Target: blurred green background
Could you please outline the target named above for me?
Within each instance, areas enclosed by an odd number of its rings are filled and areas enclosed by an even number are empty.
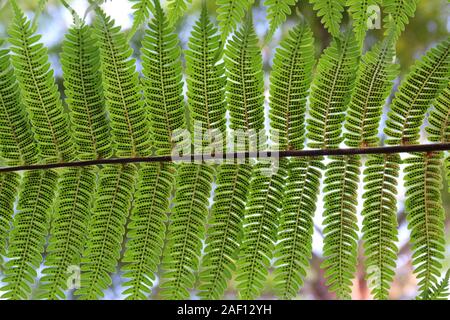
[[[450,5],[448,0],[420,0],[415,16],[410,22],[397,44],[397,56],[403,77],[414,61],[437,42],[448,37],[450,28]],[[49,0],[38,20],[38,32],[43,35],[42,41],[49,47],[49,55],[59,85],[62,91],[61,67],[58,61],[63,37],[72,20],[70,13],[56,0]],[[404,190],[400,190],[399,221],[399,254],[397,275],[391,290],[391,299],[410,299],[416,296],[416,281],[412,273],[410,254],[403,202],[404,198]],[[276,33],[271,42],[262,47],[266,76],[267,80],[270,72],[273,53],[280,40],[299,19],[296,12],[300,12],[312,27],[315,36],[317,58],[330,41],[330,37],[319,21],[307,0],[299,0],[298,10],[294,10],[284,25]],[[321,216],[322,204],[320,200],[315,220],[316,226],[311,270],[307,277],[305,285],[299,293],[298,299],[333,299],[334,295],[328,292],[323,280],[322,273],[319,267],[322,259]],[[131,2],[125,0],[107,0],[103,6],[104,10],[114,18],[118,24],[122,26],[125,32],[130,28],[132,20]],[[201,0],[193,0],[193,3],[178,26],[178,32],[183,48],[185,48],[193,24],[198,17],[201,4]],[[357,274],[354,282],[353,299],[369,299],[370,295],[364,277],[363,257],[361,253]],[[266,9],[261,1],[256,0],[253,10],[257,32],[261,39],[261,46],[268,27],[266,16]],[[447,246],[445,269],[450,267],[450,198],[446,182],[442,193],[446,210]],[[0,0],[0,38],[7,37],[7,28],[13,16],[7,0]],[[106,294],[106,299],[121,299],[121,274],[115,274],[113,287]],[[30,18],[39,10],[37,0],[16,0]],[[383,30],[369,30],[365,44],[366,49],[383,36]],[[87,0],[68,1],[79,14],[83,15],[88,5]],[[139,67],[139,43],[142,38],[142,29],[133,38],[133,45]],[[268,279],[263,298],[273,299],[272,280]],[[215,0],[206,0],[211,15],[215,20]],[[226,298],[235,298],[233,280]],[[343,25],[348,23],[349,17],[345,16]],[[158,293],[155,289],[154,298],[158,298]],[[266,90],[269,84],[266,80]]]

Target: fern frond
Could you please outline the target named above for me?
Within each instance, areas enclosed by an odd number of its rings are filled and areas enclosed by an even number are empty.
[[[401,158],[397,155],[371,155],[366,162],[366,168],[364,171],[364,184],[365,191],[363,195],[364,203],[364,208],[362,212],[363,217],[363,228],[362,228],[365,253],[366,276],[368,285],[375,299],[388,299],[390,286],[395,276],[395,272],[398,249],[396,244],[398,231],[397,230],[397,180],[399,175]]]
[[[440,191],[442,187],[441,175],[442,157],[442,153],[432,153],[414,154],[404,161],[407,166],[405,170],[406,204],[408,227],[411,231],[411,237],[413,256],[412,261],[418,282],[421,297],[427,299],[429,296],[433,287],[436,286],[441,275],[441,271],[442,265],[441,260],[445,258],[444,215]]]
[[[31,292],[31,287],[34,283],[38,268],[42,262],[42,258],[50,221],[50,217],[53,199],[57,184],[58,176],[56,172],[52,170],[44,171],[32,171],[26,172],[21,184],[20,189],[19,200],[16,212],[13,219],[13,226],[9,236],[9,245],[6,256],[9,260],[5,266],[5,276],[3,280],[6,285],[0,289],[5,292],[2,297],[9,299],[29,299]]]
[[[131,205],[131,201],[136,175],[136,167],[132,165],[119,166],[111,165],[101,169],[97,192],[88,234],[88,239],[86,247],[82,257],[81,276],[81,288],[75,291],[75,295],[80,296],[81,299],[95,299],[103,297],[103,292],[111,283],[111,278],[110,274],[116,271],[116,267],[119,259],[123,238],[125,231],[125,225]]]
[[[195,153],[212,154],[216,148],[221,149],[219,153],[224,151],[225,146],[223,142],[215,140],[225,140],[226,130],[226,122],[225,115],[226,111],[225,100],[225,87],[226,81],[224,75],[225,72],[223,63],[217,63],[217,57],[221,51],[220,41],[220,37],[217,32],[217,28],[211,23],[205,6],[203,6],[200,18],[195,25],[188,43],[189,50],[186,51],[187,94],[191,117],[191,126],[194,131],[193,141],[194,145],[203,148],[200,150],[196,150]],[[210,151],[202,149],[209,147]]]
[[[439,284],[430,289],[430,293],[428,297],[426,298],[429,300],[448,300],[449,294],[449,288],[450,274],[450,270],[447,270],[447,271],[444,277],[440,282]]]
[[[133,15],[133,24],[129,32],[128,36],[128,40],[132,40],[131,39],[139,28],[143,25],[150,16],[150,13],[153,9],[153,5],[151,1],[152,0],[131,0],[134,4],[133,3],[132,9],[134,10]]]
[[[316,13],[319,18],[321,18],[321,21],[333,37],[337,37],[340,32],[340,24],[342,20],[343,16],[344,8],[345,4],[345,0],[310,0],[310,3],[314,4],[313,9],[318,12]]]
[[[371,7],[376,6],[379,0],[347,0],[346,6],[349,6],[348,10],[353,20],[353,27],[356,37],[357,42],[361,45],[361,48],[364,41],[368,27],[368,21],[371,16],[370,11]]]
[[[289,36],[281,42],[275,54],[270,81],[271,85],[270,90],[270,113],[271,127],[278,135],[278,146],[279,150],[301,150],[304,146],[305,130],[304,125],[305,121],[306,103],[308,92],[312,79],[312,73],[315,62],[314,55],[314,42],[310,28],[306,24],[302,23],[289,32]]]
[[[20,90],[10,62],[9,51],[0,49],[0,112],[2,116],[0,118],[0,156],[5,162],[5,164],[11,166],[23,164],[32,164],[37,162],[38,149],[35,143],[29,122],[28,117],[20,98]]]
[[[246,13],[251,7],[254,1],[255,0],[216,0],[217,7],[217,18],[222,36],[222,43],[225,43],[228,37],[235,29],[238,24],[243,21]]]
[[[428,134],[428,140],[432,142],[439,142],[446,143],[450,141],[450,107],[449,103],[450,99],[450,80],[446,87],[437,98],[434,103],[434,107],[430,113],[429,117],[427,118],[428,122],[428,125],[425,129]]]
[[[297,0],[266,0],[263,5],[267,7],[267,18],[269,21],[269,29],[266,40],[270,40],[280,25],[286,20],[286,16],[291,14],[291,9],[290,7],[294,6],[297,2]]]
[[[247,20],[229,41],[225,51],[225,63],[227,74],[227,105],[230,115],[230,128],[236,131],[240,130],[248,133],[245,139],[245,146],[244,150],[249,150],[250,141],[257,141],[257,149],[265,149],[266,140],[263,137],[257,138],[259,131],[264,129],[264,107],[263,109],[264,98],[263,94],[264,86],[262,68],[262,58],[260,49],[258,45],[258,39],[254,29],[251,13]]]
[[[278,229],[278,241],[275,248],[274,258],[276,258],[274,275],[275,289],[277,296],[283,299],[290,299],[296,297],[306,275],[306,270],[309,265],[309,260],[312,255],[312,238],[314,227],[313,217],[316,210],[317,197],[320,185],[321,172],[324,168],[323,164],[318,159],[291,159],[288,165],[287,179],[284,193],[283,202]]]
[[[88,225],[95,186],[96,177],[94,168],[70,168],[61,174],[59,183],[57,200],[54,207],[55,212],[52,218],[52,226],[50,232],[50,236],[44,270],[42,272],[43,276],[40,280],[41,284],[39,297],[45,299],[64,299],[67,288],[68,278],[73,275],[70,272],[70,267],[74,266],[79,267],[82,254],[87,237]]]
[[[169,220],[170,220],[167,237],[167,242],[163,255],[162,266],[163,272],[161,282],[161,296],[168,299],[187,299],[189,296],[189,289],[193,288],[196,277],[195,274],[198,270],[202,247],[202,242],[205,237],[205,226],[208,213],[208,202],[210,195],[213,176],[213,169],[211,166],[195,164],[183,164],[179,167],[176,182],[176,191],[174,201],[174,208]]]
[[[244,219],[243,238],[238,261],[238,266],[236,278],[238,295],[240,298],[245,300],[254,299],[260,295],[267,277],[273,254],[277,237],[278,216],[283,197],[286,173],[286,162],[281,160],[276,173],[271,174],[267,171],[272,169],[269,164],[262,162],[257,164],[253,169],[252,179],[250,184],[246,210]]]
[[[130,58],[132,54],[132,50],[130,46],[127,42],[124,34],[120,32],[120,27],[115,27],[113,20],[108,17],[98,9],[95,21],[95,29],[98,40],[99,41],[103,80],[103,86],[107,109],[110,117],[112,135],[116,149],[116,155],[120,157],[139,156],[146,156],[150,155],[150,149],[151,145],[148,127],[148,122],[143,102],[141,97],[138,76],[135,65],[135,60]]]
[[[386,125],[385,132],[388,137],[386,143],[392,145],[416,144],[420,136],[420,126],[422,125],[426,112],[431,104],[449,81],[450,65],[450,38],[449,38],[428,51],[426,55],[420,60],[415,63],[407,77],[400,86],[393,100]]]
[[[11,224],[13,220],[14,209],[14,205],[20,182],[20,178],[19,174],[14,172],[10,173],[2,174],[0,176],[0,244],[0,263],[3,264],[3,258],[6,254],[6,250],[7,240],[11,228]]]
[[[313,81],[310,97],[310,117],[307,121],[307,138],[312,141],[307,145],[311,148],[337,148],[342,140],[342,124],[344,120],[344,113],[350,100],[351,92],[353,88],[358,61],[359,51],[357,43],[352,32],[347,32],[343,38],[335,38],[329,47],[325,50],[320,59],[318,65],[316,75]]]
[[[143,83],[146,103],[156,154],[161,155],[170,155],[172,150],[173,145],[177,140],[176,134],[178,130],[186,129],[185,116],[185,112],[183,104],[183,94],[181,55],[181,48],[179,47],[177,35],[174,32],[174,28],[170,26],[165,14],[156,0],[154,17],[148,24],[142,44],[142,61],[144,78]]]
[[[80,160],[84,160],[108,158],[112,155],[112,149],[110,139],[110,131],[105,108],[102,84],[102,78],[100,72],[100,52],[95,40],[92,36],[91,27],[84,25],[79,25],[69,29],[62,46],[61,62],[65,88],[66,99],[70,112],[69,114],[73,130],[73,137],[77,151],[77,155]]]
[[[59,93],[48,61],[47,50],[39,41],[42,36],[34,34],[35,30],[19,8],[15,5],[15,15],[13,23],[9,30],[12,55],[12,62],[21,88],[22,96],[22,101],[30,115],[30,118],[35,138],[39,145],[41,156],[45,162],[66,162],[74,159],[74,151],[73,146],[69,132],[69,122],[67,116],[64,112]]]
[[[420,0],[383,0],[382,4],[384,13],[386,16],[384,20],[384,26],[386,30],[386,34],[388,34],[392,28],[395,28],[395,33],[397,38],[404,30],[409,21],[410,18],[414,17],[417,5]]]
[[[219,167],[216,182],[217,187],[214,191],[214,199],[211,211],[211,215],[208,222],[209,228],[207,229],[205,254],[201,264],[199,294],[202,299],[220,299],[223,295],[227,287],[227,283],[231,278],[233,273],[236,269],[236,261],[238,257],[239,248],[242,238],[242,221],[244,216],[248,190],[252,172],[251,166],[247,165],[224,164]]]
[[[168,20],[171,25],[175,25],[178,20],[182,17],[183,17],[187,9],[188,5],[188,4],[192,3],[192,0],[168,0]]]
[[[144,164],[139,170],[136,192],[134,196],[134,204],[131,213],[131,222],[127,225],[128,230],[126,248],[122,261],[124,264],[121,270],[124,272],[123,277],[127,279],[123,285],[126,288],[123,293],[127,296],[127,299],[147,299],[152,287],[154,278],[157,271],[164,244],[166,225],[169,209],[169,200],[174,183],[174,174],[176,170],[172,164]]]

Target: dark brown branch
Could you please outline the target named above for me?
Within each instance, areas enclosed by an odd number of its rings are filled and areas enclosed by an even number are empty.
[[[202,160],[206,161],[208,160],[233,159],[260,158],[258,159],[269,158],[303,157],[336,156],[374,154],[392,154],[420,152],[434,152],[450,150],[450,143],[441,143],[439,144],[405,145],[401,146],[391,146],[364,148],[328,149],[304,150],[294,150],[274,152],[273,151],[261,152],[251,152],[231,153],[211,155],[194,155],[183,158],[182,162],[189,162]],[[67,163],[61,163],[41,164],[6,167],[0,168],[0,173],[19,171],[37,170],[63,168],[76,167],[81,167],[111,164],[146,163],[157,162],[169,162],[174,161],[173,156],[153,156],[149,157],[119,158],[69,162]]]

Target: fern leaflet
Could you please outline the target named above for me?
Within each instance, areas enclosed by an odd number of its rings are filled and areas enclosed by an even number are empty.
[[[222,36],[222,43],[224,43],[228,37],[235,29],[238,24],[244,19],[246,12],[250,9],[252,4],[253,4],[254,0],[216,0],[217,7],[217,17]]]
[[[420,0],[383,0],[383,7],[386,17],[384,20],[385,25],[384,26],[386,30],[386,34],[388,34],[390,29],[394,28],[397,37],[404,31],[406,26],[409,22],[410,18],[414,17],[417,5]]]
[[[343,17],[343,13],[345,4],[345,0],[310,0],[310,3],[314,4],[313,9],[317,12],[317,16],[322,19],[320,20],[328,30],[333,37],[337,37],[340,32],[340,24]]]
[[[277,29],[286,19],[286,16],[291,14],[291,6],[294,6],[297,2],[297,0],[267,0],[263,3],[267,8],[267,17],[269,21],[269,29],[267,37],[267,40],[270,40]]]
[[[192,0],[168,0],[168,20],[171,25],[175,25],[176,22],[183,16],[187,9],[188,5],[188,3],[192,3]]]

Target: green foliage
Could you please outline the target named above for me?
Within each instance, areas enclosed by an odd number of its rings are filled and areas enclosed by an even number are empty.
[[[224,43],[230,34],[234,31],[236,27],[244,18],[246,13],[254,2],[254,0],[216,0],[217,7],[217,17],[219,24],[222,36],[222,42]]]
[[[429,300],[448,300],[449,292],[448,292],[450,276],[450,270],[447,270],[447,271],[444,277],[440,282],[439,284],[430,289],[430,294],[428,297]]]
[[[177,141],[178,131],[186,128],[182,92],[183,88],[182,81],[181,50],[178,44],[178,39],[176,34],[174,34],[174,28],[170,26],[165,14],[157,1],[155,3],[155,15],[148,25],[142,44],[142,60],[144,77],[143,82],[146,105],[148,112],[151,131],[154,141],[154,145],[156,149],[156,154],[163,155],[170,155],[172,150],[173,144]]]
[[[45,162],[54,162],[69,161],[73,160],[73,146],[69,132],[68,120],[67,115],[63,112],[63,108],[60,97],[47,56],[47,50],[39,41],[42,36],[34,34],[34,28],[14,2],[15,14],[14,21],[9,30],[12,55],[12,63],[15,69],[15,73],[20,84],[22,98],[22,102],[29,113],[35,139],[39,144],[41,156]]]
[[[450,67],[450,39],[447,39],[428,51],[426,55],[420,60],[415,63],[410,72],[399,88],[392,103],[389,118],[386,124],[385,133],[389,138],[386,143],[391,145],[404,144],[416,144],[420,135],[420,127],[424,119],[426,112],[433,101],[448,82]]]
[[[371,17],[373,13],[370,9],[377,5],[379,0],[347,0],[346,6],[349,6],[348,10],[353,19],[353,27],[358,43],[362,44],[365,38],[368,27],[368,21]]]
[[[258,39],[254,29],[251,13],[249,14],[247,20],[229,41],[225,51],[225,63],[227,74],[227,105],[230,115],[230,128],[236,131],[240,130],[247,134],[244,138],[243,146],[245,151],[249,149],[249,141],[254,141],[259,131],[264,129],[264,111],[263,106],[264,98],[263,94],[264,88],[264,84],[262,70],[262,61],[261,52],[258,45]],[[264,149],[265,143],[265,137],[259,137],[257,144],[257,149]]]
[[[124,284],[125,289],[123,293],[127,296],[127,299],[146,299],[150,293],[154,278],[154,275],[157,271],[163,249],[167,218],[169,210],[169,200],[173,186],[175,169],[172,164],[143,164],[139,170],[139,174],[133,206],[130,217],[131,221],[127,226],[128,230],[126,248],[122,261],[124,264],[122,268],[124,276],[127,280]]]
[[[84,25],[71,27],[65,37],[62,48],[61,61],[63,73],[66,98],[66,102],[70,110],[70,118],[73,130],[73,136],[77,152],[78,158],[84,160],[105,158],[109,158],[112,154],[110,131],[105,109],[102,82],[102,78],[100,72],[100,52],[95,40],[92,36],[91,27]]]
[[[269,41],[273,35],[281,24],[286,20],[286,16],[291,14],[291,6],[294,6],[297,2],[297,0],[267,0],[263,3],[267,8],[267,17],[269,21],[270,25],[267,37]]]
[[[95,21],[95,31],[99,42],[103,81],[104,94],[106,105],[111,121],[111,130],[116,150],[116,155],[120,157],[133,156],[148,156],[150,153],[150,140],[146,114],[140,91],[138,76],[135,65],[135,60],[130,58],[132,54],[132,50],[127,42],[124,34],[120,32],[120,27],[114,27],[114,22],[98,9]]]
[[[173,25],[183,16],[187,9],[188,5],[188,3],[192,3],[192,0],[168,0],[168,21],[169,21],[171,25]]]
[[[20,98],[20,90],[11,64],[8,50],[0,50],[0,106],[1,110],[0,123],[0,156],[5,162],[8,165],[29,164],[37,162],[37,150],[26,111]]]
[[[314,6],[314,10],[317,11],[317,16],[322,19],[320,20],[328,30],[333,37],[337,37],[341,31],[339,26],[343,17],[344,8],[345,4],[345,0],[309,0]]]
[[[168,229],[167,242],[163,255],[162,266],[163,271],[161,289],[161,296],[168,299],[187,299],[189,296],[189,289],[193,289],[196,277],[195,274],[198,270],[202,246],[202,242],[205,236],[205,225],[208,214],[208,201],[210,194],[214,170],[210,166],[195,164],[183,164],[179,166],[176,182],[176,194],[175,194],[173,211],[170,217],[170,221]]]
[[[36,270],[41,264],[50,221],[51,210],[58,177],[57,172],[50,170],[44,171],[32,171],[26,173],[21,184],[17,211],[14,215],[12,229],[9,235],[9,245],[6,256],[9,260],[5,265],[4,277],[3,281],[6,285],[2,287],[2,291],[4,291],[3,298],[14,299],[29,299],[31,294],[31,287],[34,283],[37,274]]]
[[[414,17],[417,5],[420,0],[383,0],[383,11],[386,16],[384,20],[386,32],[388,32],[393,27],[397,36],[398,36],[404,31],[406,26],[409,22],[410,18]]]
[[[150,16],[150,12],[152,11],[153,7],[152,1],[150,0],[129,0],[134,3],[132,7],[134,11],[133,16],[133,24],[130,31],[128,36],[128,40],[129,40],[133,37],[136,32],[146,21]]]
[[[344,113],[350,100],[350,94],[353,87],[358,57],[358,47],[354,37],[351,32],[347,32],[342,39],[338,38],[334,39],[330,46],[325,50],[320,59],[317,67],[316,76],[313,82],[310,95],[311,105],[309,110],[311,118],[307,119],[307,137],[310,141],[309,148],[337,148],[342,140],[342,124],[344,120]]]
[[[217,63],[217,57],[220,53],[220,35],[217,34],[217,29],[210,21],[206,10],[206,6],[203,7],[200,18],[194,26],[188,45],[189,49],[185,54],[186,58],[187,90],[188,103],[191,116],[191,127],[194,131],[193,141],[196,146],[201,146],[203,150],[196,150],[196,153],[206,153],[210,154],[214,151],[223,152],[224,147],[221,140],[226,136],[226,123],[225,114],[226,110],[225,101],[225,90],[224,63]],[[211,146],[209,151],[207,146]]]
[[[8,237],[13,219],[14,208],[14,204],[20,181],[17,173],[11,172],[13,173],[0,174],[0,204],[1,202],[0,211],[0,261],[3,265],[3,257],[6,253],[6,246]]]
[[[211,211],[210,219],[208,220],[209,228],[207,229],[205,254],[202,260],[200,276],[199,295],[205,299],[220,299],[223,295],[227,287],[227,283],[231,278],[236,269],[236,261],[238,257],[239,248],[242,240],[242,221],[244,216],[248,190],[252,172],[251,166],[244,164],[240,165],[232,164],[224,164],[219,167],[216,180],[217,187],[214,191],[214,199]]]
[[[52,217],[52,226],[50,233],[49,245],[46,249],[47,254],[45,262],[45,267],[42,272],[43,276],[40,280],[41,284],[39,297],[46,299],[64,299],[67,288],[68,278],[72,275],[71,268],[79,266],[82,254],[87,237],[88,225],[95,186],[95,168],[70,168],[61,174],[58,189],[58,197],[54,207],[55,212]]]
[[[99,181],[90,223],[87,243],[81,260],[82,265],[81,287],[74,293],[82,299],[95,299],[103,297],[103,292],[111,283],[111,273],[115,272],[116,266],[119,259],[123,238],[125,231],[125,224],[129,213],[136,175],[137,170],[134,165],[117,166],[112,165],[103,167],[99,174]]]

